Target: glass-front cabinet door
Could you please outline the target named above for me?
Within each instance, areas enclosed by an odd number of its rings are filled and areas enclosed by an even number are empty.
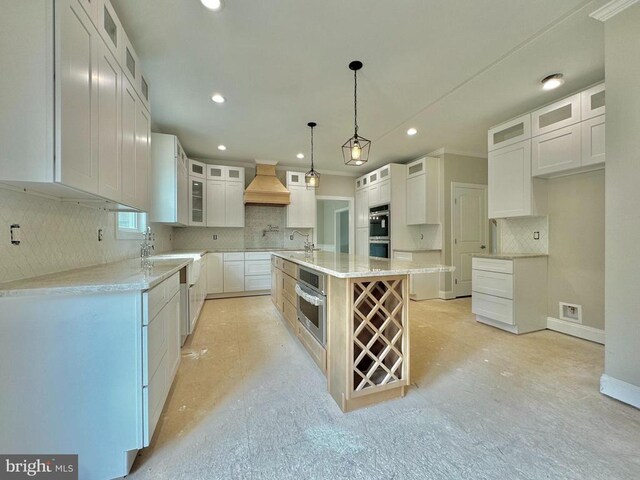
[[[199,178],[190,177],[189,182],[189,209],[190,213],[189,224],[193,226],[206,226],[206,212],[205,208],[206,204],[205,191],[205,182]]]

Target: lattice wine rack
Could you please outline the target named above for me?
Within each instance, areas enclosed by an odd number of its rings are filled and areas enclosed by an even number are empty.
[[[390,388],[400,383],[405,384],[406,369],[404,364],[407,353],[405,340],[406,318],[406,306],[403,300],[403,291],[405,278],[388,278],[369,281],[357,280],[353,285],[353,373],[352,394],[362,393]]]

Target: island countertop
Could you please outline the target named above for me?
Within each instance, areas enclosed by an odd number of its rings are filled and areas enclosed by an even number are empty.
[[[37,295],[53,295],[82,294],[147,290],[167,279],[193,261],[191,258],[185,258],[169,257],[165,258],[153,257],[153,267],[148,269],[141,269],[141,262],[139,258],[81,268],[0,284],[0,297],[7,297]]]
[[[419,262],[358,256],[348,254],[319,251],[315,251],[311,256],[302,252],[272,252],[277,256],[305,267],[339,278],[355,278],[413,274],[450,272],[454,271],[455,267],[444,265],[434,264],[426,265]]]

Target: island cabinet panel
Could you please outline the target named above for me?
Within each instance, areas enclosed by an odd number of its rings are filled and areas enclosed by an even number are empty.
[[[345,412],[388,399],[404,395],[404,388],[409,385],[408,276],[403,275],[343,280],[332,277],[330,281],[328,382],[331,394]]]

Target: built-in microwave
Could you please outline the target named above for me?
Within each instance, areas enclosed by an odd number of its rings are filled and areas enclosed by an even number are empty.
[[[326,304],[325,275],[316,271],[302,267],[299,267],[299,280],[295,288],[298,298],[298,320],[321,345],[325,347],[326,341]]]
[[[389,239],[390,233],[390,218],[389,205],[383,205],[381,206],[370,208],[369,221],[369,235],[370,239]]]

